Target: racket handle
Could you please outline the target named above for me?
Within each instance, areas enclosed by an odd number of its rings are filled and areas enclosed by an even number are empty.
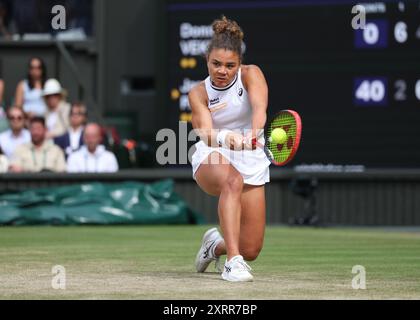
[[[258,132],[258,136],[253,138],[251,141],[251,144],[254,146],[256,146],[259,138],[263,137],[264,133],[264,130],[259,130]]]

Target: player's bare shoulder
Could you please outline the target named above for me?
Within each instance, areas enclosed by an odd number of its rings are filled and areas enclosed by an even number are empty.
[[[250,64],[252,65],[242,65],[241,68],[242,78],[245,79],[252,77],[256,75],[263,75],[263,73],[260,67],[256,65]]]
[[[191,108],[193,109],[197,104],[203,104],[207,105],[207,99],[208,99],[204,81],[201,81],[201,82],[194,86],[190,91],[188,95],[189,100]]]
[[[242,76],[241,74],[242,81],[246,87],[251,81],[255,81],[256,79],[260,79],[265,81],[265,78],[263,73],[260,67],[256,65],[243,65],[241,66],[241,70]]]

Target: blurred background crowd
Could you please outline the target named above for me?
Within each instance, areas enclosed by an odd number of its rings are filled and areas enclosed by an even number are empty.
[[[88,116],[86,105],[82,102],[68,103],[67,98],[68,94],[57,79],[52,78],[48,79],[46,65],[40,57],[32,57],[28,63],[28,71],[26,77],[18,83],[12,105],[6,108],[1,106],[0,161],[0,172],[38,172],[42,171],[65,172],[114,172],[118,170],[118,162],[114,154],[106,150],[106,146],[102,145],[104,134],[102,127],[96,123],[87,123]],[[0,79],[0,105],[3,101],[4,81]]]
[[[92,35],[92,1],[74,0],[0,0],[0,37],[8,39],[17,39],[25,35],[37,34],[53,35],[58,31],[51,29],[51,9],[58,4],[66,8],[66,23],[73,34],[77,33],[79,37],[84,38]]]

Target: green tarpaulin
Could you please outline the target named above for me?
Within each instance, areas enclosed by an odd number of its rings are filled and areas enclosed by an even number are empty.
[[[196,224],[204,222],[203,217],[189,208],[187,204],[174,191],[174,183],[171,179],[149,184],[130,182],[114,184],[94,183],[31,190],[15,193],[0,194],[0,225],[22,225],[45,224],[59,225],[96,224],[106,225],[113,224]]]

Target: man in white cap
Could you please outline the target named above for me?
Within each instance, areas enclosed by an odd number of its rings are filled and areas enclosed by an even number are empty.
[[[48,132],[46,137],[47,139],[54,138],[63,134],[67,131],[70,125],[69,124],[70,104],[66,100],[66,93],[59,82],[55,79],[50,79],[46,81],[44,86],[43,95],[45,101],[48,108],[47,112],[45,116]]]

